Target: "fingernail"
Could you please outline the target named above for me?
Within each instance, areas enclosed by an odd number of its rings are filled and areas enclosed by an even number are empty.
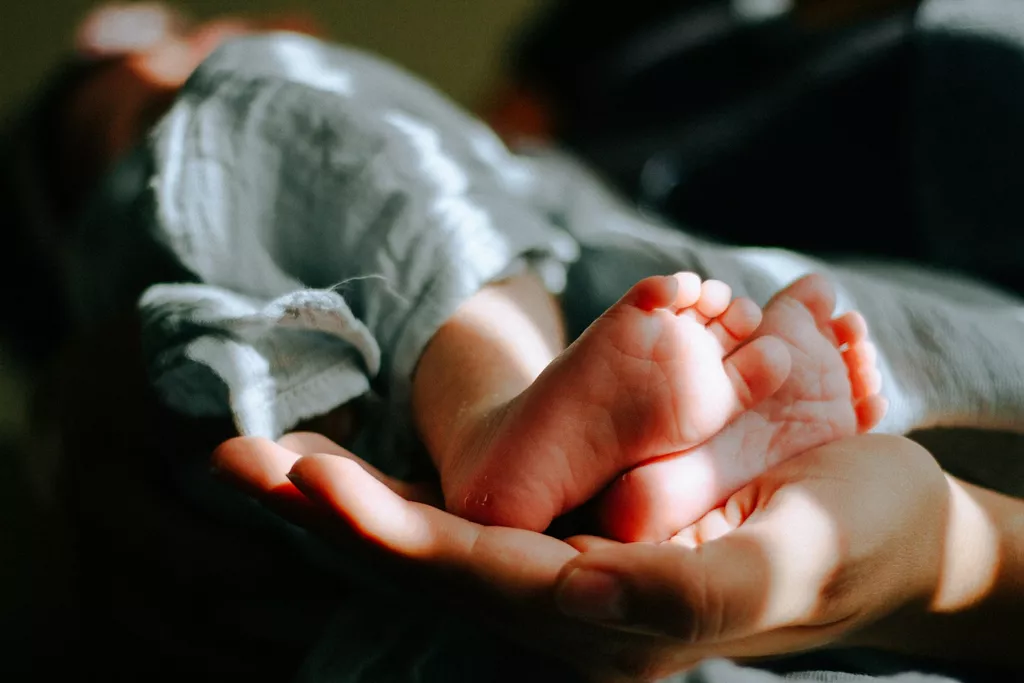
[[[302,490],[307,487],[305,480],[297,473],[291,471],[286,474],[286,478],[294,484],[298,489]]]
[[[621,621],[625,619],[626,613],[625,595],[620,581],[613,575],[605,572],[583,569],[574,569],[563,582],[557,593],[556,600],[560,609],[569,616],[596,621]]]

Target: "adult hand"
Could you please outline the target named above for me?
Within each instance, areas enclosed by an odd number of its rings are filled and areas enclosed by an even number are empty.
[[[950,573],[952,555],[972,551],[970,514],[964,515],[964,500],[927,451],[904,439],[867,435],[831,444],[781,464],[732,496],[726,503],[666,543],[622,545],[595,538],[576,542],[585,552],[568,563],[560,576],[558,598],[563,609],[593,623],[672,638],[695,659],[707,657],[749,658],[809,649],[846,638],[857,644],[884,645],[873,633],[892,633],[891,620],[964,604],[980,587],[968,568]]]
[[[236,439],[219,448],[214,461],[235,480],[279,510],[372,557],[375,566],[417,587],[462,603],[508,635],[532,647],[557,656],[598,680],[653,680],[711,657],[743,658],[779,654],[829,643],[900,611],[931,603],[936,597],[945,556],[950,491],[949,482],[928,453],[908,441],[886,437],[862,437],[830,445],[791,460],[731,497],[727,503],[666,544],[620,544],[596,538],[579,538],[564,542],[532,532],[476,525],[434,508],[429,490],[389,480],[320,436],[292,435],[280,445],[257,439]]]
[[[529,531],[477,525],[438,509],[440,498],[432,487],[411,485],[388,478],[326,438],[312,434],[292,434],[277,444],[263,439],[237,438],[222,445],[214,454],[214,466],[228,479],[288,518],[314,530],[363,559],[376,572],[389,575],[414,594],[439,596],[528,648],[561,659],[596,681],[645,680],[680,670],[691,659],[674,638],[627,632],[587,623],[561,613],[554,598],[556,586],[566,564],[580,553],[569,543]]]

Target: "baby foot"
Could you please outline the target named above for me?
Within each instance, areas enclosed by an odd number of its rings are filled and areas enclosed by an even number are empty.
[[[741,346],[760,324],[761,310],[748,299],[731,300],[731,291],[723,282],[702,282],[695,274],[647,278],[636,285],[549,366],[523,394],[476,427],[464,449],[440,473],[448,509],[480,523],[544,530],[555,517],[590,499],[622,471],[644,461],[695,446],[717,433],[731,420],[779,389],[790,371],[790,358],[784,343],[767,335]]]
[[[599,513],[603,531],[622,541],[661,541],[692,523],[732,494],[783,460],[829,442],[869,430],[883,418],[886,403],[878,393],[881,385],[874,346],[867,340],[867,326],[861,314],[852,311],[834,320],[835,292],[824,277],[811,274],[780,292],[764,309],[764,319],[754,338],[770,335],[786,344],[793,366],[782,387],[707,442],[689,451],[643,464],[619,478],[600,500]]]

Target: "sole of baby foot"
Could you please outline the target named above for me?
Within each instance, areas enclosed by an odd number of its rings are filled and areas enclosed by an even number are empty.
[[[482,424],[469,447],[441,474],[446,501],[450,511],[480,523],[543,530],[557,517],[593,497],[620,472],[646,460],[697,445],[720,431],[729,421],[782,387],[791,368],[787,345],[769,336],[744,344],[761,322],[760,308],[747,299],[732,300],[730,288],[717,281],[702,282],[694,273],[682,273],[643,279],[583,333],[522,395]]]
[[[792,371],[778,392],[744,413],[720,433],[694,449],[650,461],[620,476],[607,490],[597,506],[600,526],[609,537],[628,542],[665,540],[692,523],[767,470],[790,457],[832,441],[868,431],[880,422],[886,410],[875,349],[869,340],[867,326],[862,316],[854,311],[833,319],[835,297],[833,288],[824,277],[811,274],[781,291],[765,308],[764,319],[754,338],[765,334],[784,341],[792,359]]]

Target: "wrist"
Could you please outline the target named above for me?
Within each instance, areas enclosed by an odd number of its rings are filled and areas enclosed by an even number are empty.
[[[856,599],[864,607],[859,627],[842,638],[842,645],[908,652],[917,651],[918,644],[913,642],[920,631],[920,624],[935,614],[938,606],[959,601],[968,593],[970,572],[959,556],[959,551],[964,548],[963,539],[972,533],[976,519],[970,506],[966,505],[961,491],[927,452],[915,445],[912,451],[921,456],[917,466],[903,474],[913,483],[901,495],[909,499],[904,513],[891,522],[902,526],[903,530],[888,549],[877,558],[882,562],[867,573],[871,585],[860,585],[855,591],[870,597]]]
[[[852,637],[850,644],[944,659],[1018,664],[1023,660],[1017,636],[1024,609],[1024,502],[964,483],[946,474],[949,501],[941,551],[934,563],[936,568],[927,590],[902,603],[885,617]]]

